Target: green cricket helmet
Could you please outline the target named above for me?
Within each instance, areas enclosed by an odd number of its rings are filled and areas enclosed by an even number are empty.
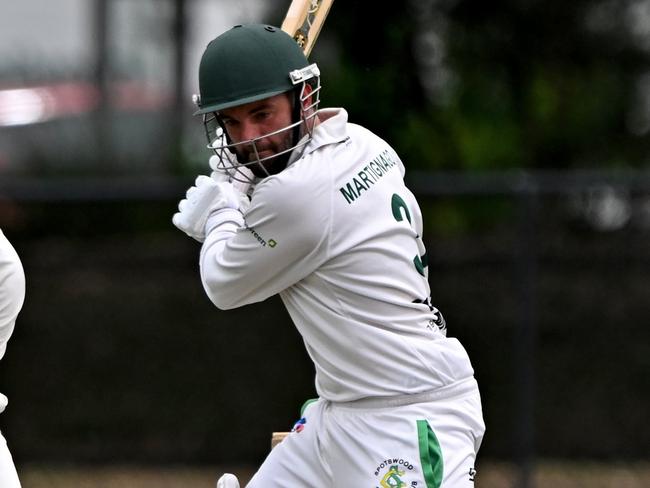
[[[320,74],[316,64],[310,64],[293,37],[276,27],[260,24],[236,25],[209,43],[202,57],[199,68],[199,80],[200,96],[195,96],[195,102],[199,109],[194,115],[203,115],[209,148],[214,150],[220,158],[220,168],[228,171],[234,179],[241,179],[243,166],[257,165],[254,169],[263,168],[266,175],[270,174],[264,161],[274,158],[283,159],[285,164],[293,150],[306,144],[310,140],[312,124],[306,124],[307,120],[314,117],[319,102]],[[229,108],[261,100],[287,92],[294,92],[292,124],[273,133],[291,131],[293,140],[286,150],[263,159],[258,158],[254,161],[237,161],[238,147],[249,146],[248,150],[257,155],[256,142],[272,134],[249,140],[231,143],[219,120],[219,111]],[[303,102],[312,95],[312,103],[306,108]],[[305,85],[308,81],[313,89],[305,94]]]
[[[294,85],[290,77],[291,72],[307,67],[309,63],[298,44],[285,32],[273,26],[253,24],[254,25],[238,25],[227,31],[209,43],[201,59],[199,70],[200,104],[197,114],[208,113],[270,97],[293,89]]]

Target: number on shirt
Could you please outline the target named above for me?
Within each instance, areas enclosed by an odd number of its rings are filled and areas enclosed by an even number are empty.
[[[393,194],[391,203],[392,213],[397,222],[401,222],[406,218],[410,225],[413,225],[408,207],[405,201],[397,194]],[[421,255],[417,254],[413,259],[414,266],[420,275],[425,276],[425,272],[424,268],[428,265],[426,251]],[[419,235],[416,234],[416,238],[418,249],[424,251],[425,247]]]
[[[410,225],[413,226],[410,213],[406,203],[398,194],[393,194],[391,201],[392,213],[397,222],[401,222],[406,218]],[[431,296],[424,299],[415,299],[412,303],[421,303],[427,305],[433,314],[432,318],[429,322],[428,328],[432,330],[437,327],[437,329],[444,332],[446,329],[446,322],[439,310],[431,304]],[[428,260],[424,244],[421,238],[416,232],[416,240],[418,248],[422,252],[413,258],[414,265],[417,271],[421,276],[425,277],[425,273],[424,269],[428,266]]]

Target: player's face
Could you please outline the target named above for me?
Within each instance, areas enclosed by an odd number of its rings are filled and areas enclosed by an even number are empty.
[[[232,143],[238,143],[250,140],[256,139],[255,144],[243,144],[236,149],[238,161],[243,164],[267,158],[286,150],[292,145],[292,130],[281,131],[275,134],[267,135],[291,125],[291,102],[287,94],[281,94],[266,99],[223,110],[219,115]],[[258,164],[254,164],[247,166],[258,176],[263,177],[269,174],[274,174],[284,169],[288,158],[288,154],[269,159]]]

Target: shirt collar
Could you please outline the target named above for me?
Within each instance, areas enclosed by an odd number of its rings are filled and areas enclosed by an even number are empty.
[[[319,123],[313,130],[311,139],[304,147],[303,151],[298,151],[293,153],[288,164],[291,164],[301,157],[312,152],[325,145],[342,142],[348,138],[347,129],[348,114],[346,110],[342,108],[326,108],[318,111],[317,115]]]

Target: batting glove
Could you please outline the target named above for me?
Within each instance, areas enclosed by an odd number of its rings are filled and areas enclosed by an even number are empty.
[[[216,488],[240,488],[238,480],[234,474],[226,473],[222,476],[221,476],[217,482]]]
[[[175,213],[172,219],[173,224],[188,235],[200,242],[205,241],[206,229],[206,222],[212,213],[225,208],[238,210],[244,213],[250,204],[247,196],[233,187],[231,183],[223,181],[218,182],[209,176],[201,175],[196,178],[195,184],[186,193],[186,197],[180,201],[178,206],[179,212]]]
[[[231,182],[236,189],[245,194],[248,194],[254,180],[255,179],[253,173],[248,168],[241,166],[237,168],[238,176],[239,179],[234,179],[220,164],[220,156],[214,155],[209,158],[209,165],[212,170],[211,176],[216,182],[227,181]]]

